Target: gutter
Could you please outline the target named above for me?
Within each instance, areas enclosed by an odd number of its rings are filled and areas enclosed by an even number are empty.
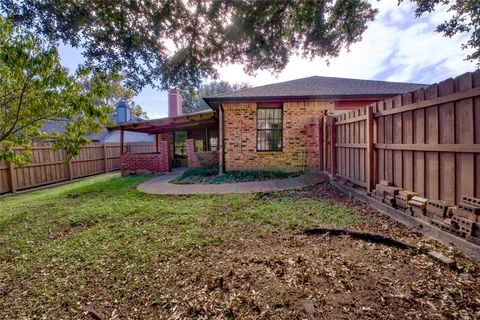
[[[213,109],[216,108],[210,103],[217,102],[221,103],[226,102],[277,102],[279,101],[284,102],[291,101],[289,102],[300,101],[327,100],[358,100],[381,99],[385,99],[397,96],[403,93],[388,93],[382,94],[378,93],[376,94],[359,94],[327,95],[287,95],[283,96],[279,95],[275,96],[254,96],[232,97],[206,97],[202,99]]]
[[[220,108],[221,112],[220,115],[221,131],[221,137],[222,135],[221,144],[221,151],[220,149],[221,155],[221,164],[219,167],[219,175],[221,175],[225,173],[225,151],[224,143],[225,139],[224,138],[225,134],[224,125],[224,111],[223,104],[220,104]]]

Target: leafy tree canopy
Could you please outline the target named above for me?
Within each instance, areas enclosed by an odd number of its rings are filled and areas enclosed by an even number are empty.
[[[5,159],[20,165],[28,163],[31,156],[29,149],[32,142],[43,140],[53,141],[54,148],[66,147],[68,161],[79,152],[81,147],[89,141],[84,137],[87,132],[95,133],[104,128],[108,120],[107,114],[113,110],[105,105],[97,103],[107,96],[111,77],[103,73],[93,73],[91,69],[79,69],[75,75],[70,75],[66,69],[61,66],[59,55],[55,48],[47,46],[35,36],[21,31],[14,27],[4,18],[0,17],[0,159]],[[64,133],[48,133],[42,132],[42,128],[48,121],[60,121],[66,123]],[[22,146],[26,148],[26,152],[20,153],[14,153],[13,147]],[[88,78],[89,86],[84,86],[80,80]]]
[[[145,112],[141,105],[135,103],[134,101],[130,102],[130,108],[131,114],[141,118],[144,119],[149,119],[149,118],[146,111]]]
[[[271,1],[239,0],[146,0],[1,0],[1,10],[18,24],[28,27],[54,42],[62,41],[76,47],[82,47],[88,62],[105,70],[115,70],[126,76],[129,85],[138,89],[150,83],[164,89],[172,87],[184,88],[200,86],[204,78],[217,78],[216,66],[228,63],[242,63],[248,73],[264,69],[279,72],[286,66],[292,53],[302,54],[307,57],[322,56],[330,57],[337,56],[342,48],[360,40],[368,22],[374,19],[376,13],[367,0],[333,0],[303,1],[281,0]]]
[[[110,89],[107,94],[104,98],[97,101],[97,105],[105,105],[110,107],[115,108],[117,104],[121,99],[125,101],[130,105],[131,114],[140,117],[144,119],[148,119],[147,113],[143,109],[141,105],[137,104],[132,99],[137,95],[136,91],[124,85],[125,77],[118,74],[114,74],[110,77],[110,81],[108,85]],[[87,88],[91,87],[90,83],[91,79],[90,77],[85,77],[87,78],[81,79],[82,85]]]
[[[184,113],[190,113],[210,109],[210,107],[201,98],[218,94],[231,92],[251,87],[246,83],[231,83],[224,81],[217,81],[202,85],[198,88],[193,88],[182,90],[182,107]]]

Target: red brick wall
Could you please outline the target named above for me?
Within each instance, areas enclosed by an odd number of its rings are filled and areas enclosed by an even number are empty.
[[[165,132],[167,133],[163,133],[159,134],[159,142],[164,141],[168,142],[169,146],[169,157],[172,161],[173,160],[174,150],[173,151],[174,146],[173,139],[173,132]]]
[[[121,168],[124,174],[130,174],[148,172],[160,172],[164,173],[170,171],[169,144],[167,141],[159,141],[159,153],[154,153],[136,154],[130,153],[124,154]]]
[[[214,167],[218,166],[218,162],[219,158],[217,151],[211,151],[195,152],[194,141],[193,139],[187,139],[187,146],[188,166],[189,168],[208,167]]]
[[[306,154],[306,161],[307,167],[311,168],[314,167],[318,167],[320,162],[321,154],[320,146],[322,142],[320,136],[320,121],[322,121],[320,117],[315,117],[310,119],[309,123],[306,124],[306,141],[307,145]]]
[[[225,169],[255,169],[259,168],[274,169],[298,169],[304,166],[311,167],[318,167],[320,163],[320,154],[318,128],[318,122],[324,111],[332,107],[328,101],[314,101],[310,102],[284,102],[283,107],[283,150],[276,152],[256,152],[256,125],[257,103],[228,103],[224,105],[225,115]]]

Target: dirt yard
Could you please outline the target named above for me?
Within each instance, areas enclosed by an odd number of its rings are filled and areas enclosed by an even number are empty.
[[[327,184],[301,191],[244,196],[165,197],[139,196],[134,189],[138,179],[118,188],[130,195],[129,215],[123,214],[118,221],[106,214],[98,219],[103,233],[84,236],[100,225],[75,223],[45,231],[30,220],[10,214],[0,224],[0,245],[9,247],[8,238],[16,245],[10,250],[3,249],[0,264],[0,318],[57,319],[61,318],[92,319],[97,315],[102,319],[412,319],[480,319],[480,268],[477,263],[442,245],[410,232],[405,228],[364,205],[342,194]],[[419,250],[404,250],[352,239],[346,236],[336,237],[303,235],[302,228],[318,224],[329,224],[385,234],[418,246]],[[433,248],[457,259],[459,270],[453,271],[433,260],[422,252]],[[64,199],[71,212],[76,210],[73,204],[87,195],[91,197],[87,186],[54,196]],[[27,250],[21,246],[30,246],[13,233],[24,228],[38,236],[36,250]],[[354,216],[328,221],[314,215],[324,209],[330,212],[348,209]],[[197,220],[176,220],[167,224],[166,219],[189,212],[192,200],[199,213]],[[209,237],[198,243],[198,229],[189,227],[186,232],[183,227],[192,222],[203,226],[201,231]],[[149,210],[165,212],[151,221],[143,213]],[[120,233],[127,228],[141,228],[132,237]],[[302,214],[302,221],[285,223],[289,216]],[[141,207],[138,197],[143,201],[151,200],[148,207]],[[169,229],[158,229],[159,217]],[[280,208],[287,211],[272,218]],[[156,247],[163,252],[152,255]],[[172,246],[159,248],[167,242]]]

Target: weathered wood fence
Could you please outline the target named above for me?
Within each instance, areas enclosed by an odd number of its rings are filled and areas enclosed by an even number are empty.
[[[370,189],[381,180],[391,181],[397,186],[416,192],[429,199],[438,199],[457,204],[462,195],[480,197],[480,70],[473,73],[467,73],[420,90],[375,103],[366,108],[353,111],[325,121],[326,169],[334,175],[348,180],[357,185]],[[332,136],[334,143],[329,143]]]
[[[32,161],[30,165],[23,167],[16,167],[11,163],[4,161],[0,161],[0,194],[17,191],[79,178],[119,170],[120,166],[120,143],[93,143],[84,147],[79,154],[69,163],[65,163],[66,153],[64,149],[53,151],[49,144],[35,144],[32,148]],[[155,152],[155,143],[143,142],[127,143],[124,147],[126,152],[135,153],[148,153]],[[21,147],[15,152],[22,152]]]

